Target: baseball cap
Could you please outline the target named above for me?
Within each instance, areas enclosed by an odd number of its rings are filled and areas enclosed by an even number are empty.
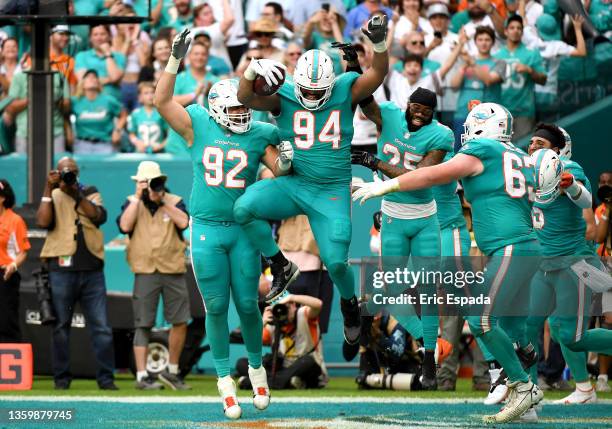
[[[58,33],[67,33],[72,34],[68,25],[57,25],[53,27],[52,28],[50,32],[51,34]]]
[[[447,6],[444,4],[437,3],[430,5],[427,10],[427,18],[430,18],[435,15],[443,15],[447,17],[450,17],[449,11]]]

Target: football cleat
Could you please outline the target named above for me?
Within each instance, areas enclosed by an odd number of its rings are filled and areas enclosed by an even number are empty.
[[[361,318],[359,304],[357,298],[354,296],[348,300],[341,298],[341,310],[344,322],[343,330],[344,328],[344,340],[350,345],[358,344],[361,332]]]
[[[270,400],[270,392],[267,381],[267,376],[265,368],[262,366],[256,369],[249,366],[248,372],[253,391],[253,403],[256,408],[260,410],[264,410],[269,406]]]
[[[242,411],[237,399],[236,390],[236,386],[233,380],[229,375],[218,379],[217,385],[220,396],[222,397],[224,413],[227,418],[234,419],[240,418]]]
[[[559,400],[552,402],[555,404],[566,404],[564,405],[579,404],[593,403],[597,402],[597,396],[594,388],[592,386],[590,390],[585,391],[581,390],[577,386],[576,390],[566,397]]]
[[[488,394],[484,401],[484,405],[491,405],[500,403],[507,397],[508,393],[508,389],[505,383],[506,376],[502,369],[491,369],[489,370],[491,381],[491,386]]]
[[[506,383],[509,390],[508,402],[497,414],[493,415],[484,416],[482,420],[486,423],[506,423],[518,419],[531,407],[538,404],[543,399],[543,394],[535,384],[529,381],[525,382],[516,381],[518,382]]]
[[[608,378],[601,375],[600,375],[597,380],[595,388],[597,392],[603,392],[603,393],[607,392],[611,392],[612,390],[608,384]]]
[[[269,303],[277,298],[284,293],[289,286],[296,280],[300,273],[300,272],[296,264],[290,261],[282,267],[280,267],[274,263],[271,267],[273,278],[272,284],[269,293],[265,296],[265,301]]]
[[[520,416],[518,420],[519,422],[528,423],[537,423],[538,421],[538,417],[537,413],[536,408],[535,406],[532,406],[524,413]]]

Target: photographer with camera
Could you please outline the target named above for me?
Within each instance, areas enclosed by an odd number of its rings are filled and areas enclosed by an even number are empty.
[[[318,318],[323,304],[320,299],[306,295],[299,295],[287,294],[275,304],[266,307],[263,314],[263,320],[264,326],[263,339],[264,344],[270,344],[272,348],[272,353],[264,356],[263,364],[266,368],[268,379],[268,384],[271,389],[308,388],[319,388],[325,386],[327,378],[327,371],[323,358]],[[240,377],[239,384],[241,389],[251,389],[250,381],[248,377],[248,363],[245,357],[237,361],[236,368]]]
[[[53,329],[53,365],[55,388],[59,390],[69,389],[72,378],[70,370],[70,329],[76,301],[80,302],[91,337],[94,352],[98,366],[97,377],[98,387],[103,390],[117,390],[114,381],[114,357],[112,332],[107,320],[106,289],[104,274],[104,237],[99,227],[106,222],[107,214],[103,206],[101,195],[94,186],[87,186],[79,182],[79,167],[72,158],[64,157],[59,161],[55,170],[50,171],[37,214],[37,225],[48,230],[47,236],[40,256],[48,265],[52,301],[56,319]]]
[[[359,373],[355,381],[360,388],[371,389],[416,390],[422,389],[419,377],[421,370],[423,357],[422,348],[420,354],[418,346],[409,333],[400,325],[396,319],[385,310],[364,319],[362,335],[363,340],[359,348]],[[355,355],[348,355],[345,351],[345,359],[352,360]]]
[[[187,323],[191,318],[185,274],[185,244],[182,233],[189,225],[189,217],[184,203],[181,197],[167,192],[165,185],[168,176],[162,174],[160,167],[156,162],[142,161],[138,167],[137,174],[131,177],[136,183],[135,194],[128,197],[117,220],[120,231],[129,235],[129,242],[127,246],[127,259],[131,269],[135,274],[135,280],[132,300],[135,326],[134,351],[137,370],[136,388],[142,390],[155,390],[163,387],[146,372],[147,349],[151,330],[155,323],[160,294],[163,295],[164,318],[172,325],[169,337],[169,348],[170,353],[168,370],[158,376],[159,380],[173,390],[186,390],[190,388],[180,379],[178,364],[185,340],[187,329]]]
[[[26,260],[28,251],[31,247],[27,235],[27,227],[23,219],[12,210],[15,203],[15,196],[12,188],[6,179],[0,179],[0,186],[0,343],[16,343],[21,342],[21,335],[19,325],[19,291],[21,278],[18,271],[19,266]]]

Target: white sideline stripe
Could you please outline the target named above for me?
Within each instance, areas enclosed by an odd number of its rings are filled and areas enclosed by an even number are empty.
[[[131,403],[140,403],[144,404],[151,403],[219,403],[220,398],[216,396],[174,396],[122,397],[111,397],[113,396],[100,397],[93,396],[89,397],[67,396],[22,396],[0,396],[0,403],[5,402],[33,401],[48,402],[108,402]],[[338,403],[386,403],[409,404],[458,404],[469,403],[482,404],[483,399],[479,398],[451,399],[453,398],[438,399],[432,398],[408,398],[348,397],[284,397],[282,398],[276,397],[272,399],[272,404],[277,403]],[[598,399],[597,404],[607,404],[612,405],[612,399]],[[543,404],[553,404],[554,400],[544,400]]]

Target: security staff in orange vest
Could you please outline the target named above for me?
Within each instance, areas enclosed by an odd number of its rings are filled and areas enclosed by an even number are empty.
[[[52,300],[57,319],[53,329],[53,367],[55,388],[59,390],[69,389],[72,378],[70,370],[70,330],[73,313],[76,302],[80,302],[91,337],[94,353],[98,364],[97,381],[101,390],[117,390],[114,380],[114,357],[112,332],[107,320],[106,289],[103,269],[104,263],[104,237],[99,227],[106,222],[107,214],[103,206],[101,195],[94,186],[86,186],[79,182],[79,167],[73,159],[64,156],[58,163],[56,169],[49,172],[46,185],[37,214],[37,225],[48,230],[47,236],[40,255],[48,264]]]
[[[159,374],[158,379],[168,387],[174,390],[185,390],[190,389],[178,375],[178,362],[184,345],[187,328],[186,323],[191,317],[185,275],[185,243],[181,232],[188,227],[189,219],[185,204],[179,196],[167,192],[165,186],[167,176],[163,175],[159,165],[152,161],[142,161],[139,165],[136,175],[131,177],[136,183],[136,193],[129,196],[123,206],[121,215],[117,219],[120,231],[130,236],[127,248],[127,259],[131,269],[135,274],[135,282],[133,294],[133,306],[135,326],[134,349],[137,371],[136,389],[145,390],[156,390],[164,387],[147,374],[146,368],[147,349],[151,328],[154,327],[160,294],[163,294],[164,318],[172,325],[169,338],[169,346],[170,352],[168,370]]]

